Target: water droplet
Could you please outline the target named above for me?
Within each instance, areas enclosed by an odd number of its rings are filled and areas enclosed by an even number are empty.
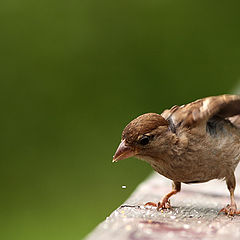
[[[128,187],[126,185],[122,185],[122,189],[126,189]]]

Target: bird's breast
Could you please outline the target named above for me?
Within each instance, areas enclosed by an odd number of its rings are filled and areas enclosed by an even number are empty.
[[[226,177],[234,171],[240,159],[240,138],[238,134],[228,132],[227,134],[223,130],[222,134],[212,136],[209,134],[198,136],[194,136],[190,133],[184,137],[188,139],[188,146],[180,149],[181,154],[179,154],[179,146],[174,146],[169,143],[169,148],[163,155],[158,158],[152,159],[154,158],[149,159],[149,162],[155,171],[168,178],[176,181],[188,183],[197,182],[205,182],[214,179],[221,179]]]

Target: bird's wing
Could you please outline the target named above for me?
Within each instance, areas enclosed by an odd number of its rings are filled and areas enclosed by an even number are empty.
[[[227,118],[234,123],[235,120],[240,125],[240,116],[234,120],[234,116],[240,115],[240,95],[222,95],[220,96],[216,96],[204,98],[182,106],[174,106],[169,110],[165,110],[161,115],[166,119],[171,119],[171,120],[175,126],[187,127],[190,128],[202,125],[201,123],[205,123],[211,118],[215,116],[222,118]]]

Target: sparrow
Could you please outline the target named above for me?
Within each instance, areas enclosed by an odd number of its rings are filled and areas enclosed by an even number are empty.
[[[124,129],[122,133],[121,141],[113,158],[113,162],[133,157],[143,160],[150,164],[155,171],[167,178],[172,180],[172,191],[165,195],[158,204],[151,202],[144,204],[157,207],[157,210],[162,209],[166,209],[171,207],[169,197],[181,191],[181,183],[189,184],[206,182],[213,179],[220,179],[225,180],[230,194],[230,203],[219,211],[231,216],[240,214],[235,201],[234,194],[236,183],[234,172],[240,160],[240,96],[236,95],[228,95],[206,97],[181,106],[174,105],[171,109],[164,110],[161,114],[153,113],[148,113],[141,115],[129,123]]]

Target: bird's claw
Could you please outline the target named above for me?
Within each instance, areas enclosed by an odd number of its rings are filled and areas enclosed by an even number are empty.
[[[165,209],[170,209],[171,208],[170,201],[169,199],[165,200],[164,198],[162,201],[163,202],[159,202],[157,208],[158,212],[161,208],[162,210]]]
[[[157,207],[158,212],[161,208],[161,210],[166,209],[167,209],[171,208],[170,201],[171,200],[164,200],[164,198],[162,202],[158,202],[158,204],[157,204],[153,202],[148,202],[143,206],[150,206]]]
[[[226,214],[228,216],[233,216],[238,215],[240,214],[240,210],[237,210],[237,209],[236,205],[232,205],[228,204],[228,205],[220,210],[218,214],[220,214],[222,212]]]
[[[148,202],[143,206],[150,206],[157,207],[159,206],[155,203],[153,202]]]

